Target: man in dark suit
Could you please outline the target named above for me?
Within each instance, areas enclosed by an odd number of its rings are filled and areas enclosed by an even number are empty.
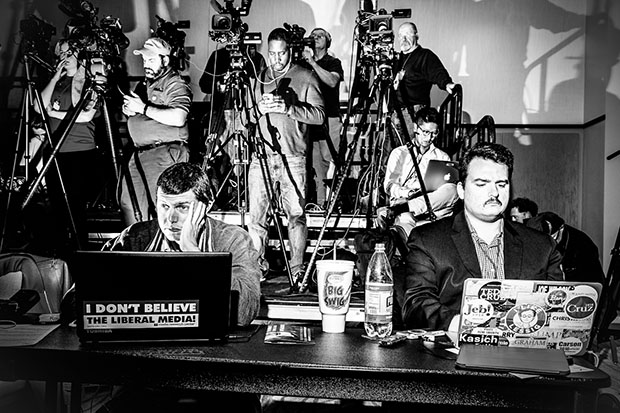
[[[408,240],[409,253],[407,257],[402,310],[403,320],[406,327],[426,328],[447,330],[452,320],[459,314],[463,284],[466,278],[563,280],[563,275],[559,266],[561,258],[551,237],[521,225],[515,225],[502,217],[510,198],[510,183],[513,167],[513,155],[506,147],[494,143],[482,142],[475,145],[462,159],[460,169],[460,181],[457,186],[458,195],[464,202],[464,210],[458,214],[414,229]]]

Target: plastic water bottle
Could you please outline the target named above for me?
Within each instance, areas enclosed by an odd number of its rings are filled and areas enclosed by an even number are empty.
[[[365,327],[366,335],[373,338],[383,338],[391,335],[392,331],[393,282],[392,271],[385,250],[385,245],[382,243],[377,243],[373,254],[368,265],[365,283]]]

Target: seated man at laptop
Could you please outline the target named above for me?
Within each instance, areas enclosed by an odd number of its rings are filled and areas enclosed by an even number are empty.
[[[390,199],[390,209],[383,208],[378,211],[378,219],[385,219],[386,215],[394,213],[394,227],[405,242],[414,227],[428,222],[428,213],[426,201],[421,192],[420,178],[417,174],[410,152],[405,144],[394,149],[390,154],[387,165],[384,181],[384,188]],[[439,114],[435,108],[425,107],[416,112],[414,130],[409,132],[413,134],[414,151],[417,155],[417,161],[422,179],[424,179],[430,160],[438,160],[449,161],[450,157],[446,153],[435,146],[433,142],[438,133]],[[458,198],[456,191],[456,185],[452,183],[445,183],[435,190],[427,194],[433,211],[438,219],[451,215]],[[384,225],[380,220],[379,225]]]
[[[206,215],[213,201],[207,177],[200,167],[182,161],[169,167],[158,178],[156,203],[157,219],[133,224],[127,228],[116,238],[107,243],[103,250],[136,251],[181,251],[232,252],[232,286],[231,309],[235,309],[235,302],[237,299],[237,324],[243,326],[250,324],[258,314],[260,303],[260,272],[257,253],[247,232],[240,228],[211,218]]]
[[[406,258],[406,277],[404,283],[402,314],[404,324],[409,327],[447,330],[460,311],[463,286],[465,278],[563,280],[563,275],[560,266],[561,256],[550,236],[504,219],[504,212],[508,205],[513,167],[513,155],[506,147],[495,143],[479,142],[465,154],[461,162],[459,182],[457,186],[458,195],[464,202],[464,210],[455,215],[412,230],[408,243],[409,252]]]

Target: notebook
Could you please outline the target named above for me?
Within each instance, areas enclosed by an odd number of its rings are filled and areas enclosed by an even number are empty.
[[[121,252],[77,251],[69,266],[75,283],[77,322],[77,333],[81,342],[191,341],[200,340],[225,341],[230,325],[230,302],[232,253]]]
[[[458,167],[458,163],[452,161],[434,160],[430,160],[424,177],[424,181],[427,192],[431,192],[434,191],[446,183],[452,183],[457,184],[459,176]]]
[[[468,344],[461,346],[455,365],[460,368],[473,370],[496,371],[557,376],[564,376],[570,374],[570,369],[565,355],[563,351],[556,349],[537,349],[514,347],[498,346],[483,346]]]
[[[465,280],[462,293],[461,314],[458,332],[458,345],[476,344],[544,349],[558,349],[563,351],[566,356],[580,356],[586,352],[591,339],[594,321],[602,288],[601,284],[584,282],[520,280],[495,280],[470,278]]]

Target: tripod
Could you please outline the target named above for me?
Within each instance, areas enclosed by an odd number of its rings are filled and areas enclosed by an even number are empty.
[[[9,184],[2,233],[0,240],[0,251],[3,250],[12,196],[12,185],[14,181],[19,157],[21,142],[24,141],[25,177],[24,188],[30,181],[30,176],[36,172],[36,167],[45,148],[49,145],[53,146],[49,118],[44,108],[41,96],[31,76],[31,62],[37,63],[48,70],[54,71],[54,68],[32,53],[26,52],[23,56],[23,60],[26,79],[26,83],[22,101],[12,168]],[[38,105],[46,138],[42,143],[36,156],[32,160],[30,155],[31,113],[34,104]],[[48,169],[53,161],[59,180],[59,184],[67,209],[70,226],[73,236],[79,246],[76,228],[58,163],[54,157],[50,157],[46,165]],[[28,202],[23,202],[22,209],[26,206],[34,194],[43,177],[37,180],[37,186],[32,189],[28,197]]]
[[[319,233],[315,248],[303,278],[296,287],[301,292],[307,291],[313,267],[317,256],[318,250],[330,218],[336,205],[339,194],[352,164],[357,144],[362,132],[366,128],[373,98],[378,92],[377,106],[378,110],[378,118],[381,122],[380,133],[382,133],[382,139],[374,139],[373,141],[369,174],[370,190],[369,201],[367,209],[367,225],[368,229],[371,223],[373,208],[377,201],[378,196],[373,194],[373,189],[379,187],[379,170],[377,166],[381,161],[381,156],[385,142],[385,133],[391,125],[390,118],[384,110],[387,105],[388,93],[392,86],[391,69],[388,65],[380,65],[376,73],[368,93],[363,102],[363,111],[354,136],[349,146],[349,153],[346,161],[337,179],[330,197],[323,224]],[[412,158],[415,170],[419,180],[429,215],[432,222],[436,219],[423,181],[412,142],[405,127],[403,131],[405,135],[404,140]],[[397,107],[396,112],[402,125],[405,125],[402,111]]]
[[[224,151],[227,145],[232,141],[234,146],[232,168],[228,171],[215,195],[215,200],[219,198],[228,183],[232,185],[231,174],[235,174],[234,184],[237,194],[237,208],[241,218],[241,225],[245,227],[245,216],[248,210],[247,182],[249,163],[249,144],[241,129],[237,127],[238,114],[243,113],[247,121],[248,113],[245,103],[248,80],[245,71],[236,69],[228,72],[228,76],[225,85],[225,102],[232,101],[232,114],[233,132],[222,142],[212,142],[217,139],[217,134],[210,134],[206,143],[207,151],[203,163],[203,170],[212,169],[215,158]],[[221,117],[226,115],[222,112]]]
[[[294,285],[289,261],[286,252],[283,231],[283,225],[280,218],[276,192],[267,162],[267,154],[264,141],[260,128],[256,128],[258,132],[254,135],[248,131],[248,137],[244,136],[243,132],[235,127],[233,132],[222,143],[208,142],[208,151],[203,162],[203,169],[212,168],[212,164],[216,156],[221,153],[229,142],[234,141],[233,167],[228,172],[222,184],[218,189],[214,199],[217,199],[231,178],[231,174],[235,172],[235,183],[237,191],[237,208],[241,217],[241,225],[245,226],[245,216],[248,210],[248,173],[250,162],[250,152],[254,152],[255,157],[259,164],[268,200],[268,212],[275,225],[290,286]],[[256,111],[256,101],[252,89],[248,88],[249,82],[247,75],[244,70],[235,69],[229,71],[229,75],[225,85],[226,99],[231,98],[233,111],[233,122],[237,122],[237,114],[243,114],[246,120],[251,118],[246,102],[248,95],[255,110],[254,114],[257,120],[259,117]],[[212,133],[209,139],[217,139]]]
[[[48,171],[52,162],[57,163],[56,159],[60,149],[69,135],[81,112],[85,109],[87,104],[94,101],[101,102],[101,106],[106,124],[106,130],[111,150],[114,170],[117,175],[119,170],[115,154],[115,148],[109,120],[109,116],[104,95],[106,84],[105,79],[105,73],[95,72],[91,66],[86,71],[87,76],[83,90],[78,103],[68,112],[66,117],[68,120],[64,129],[55,131],[58,137],[56,145],[53,150],[38,176],[34,180],[30,180],[29,183],[26,196],[22,204],[22,209],[26,207],[31,200],[33,195]],[[82,248],[76,229],[75,223],[68,200],[66,192],[63,185],[62,191],[66,201],[72,232],[75,238],[77,250]],[[40,111],[45,114],[45,108]],[[60,178],[60,172],[58,169],[58,174]]]

